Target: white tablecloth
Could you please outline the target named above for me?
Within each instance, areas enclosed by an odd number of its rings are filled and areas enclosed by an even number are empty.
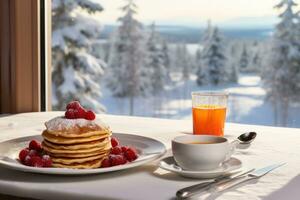
[[[157,168],[157,163],[151,163],[151,164],[127,170],[105,174],[73,177],[67,176],[55,176],[24,173],[6,169],[0,167],[0,193],[3,194],[41,199],[105,199],[109,200],[120,199],[175,199],[175,192],[179,189],[199,182],[199,180],[187,179],[161,169]],[[256,131],[258,135],[255,141],[248,150],[239,150],[234,156],[241,159],[244,167],[253,167],[257,168],[280,162],[287,162],[286,165],[268,174],[257,181],[245,184],[241,187],[236,187],[226,192],[217,194],[208,195],[202,198],[207,199],[238,200],[243,199],[252,200],[256,199],[281,200],[300,199],[300,129],[280,128],[262,126],[255,126],[226,123],[225,134],[229,139],[233,139],[243,132],[250,131]],[[114,132],[136,134],[151,137],[160,140],[169,148],[171,139],[178,135],[192,132],[192,122],[181,120],[170,120],[122,116],[102,115],[98,116],[108,124]],[[0,141],[25,136],[40,134],[44,127],[43,122],[55,116],[61,115],[61,112],[49,112],[47,113],[27,113],[0,117]]]

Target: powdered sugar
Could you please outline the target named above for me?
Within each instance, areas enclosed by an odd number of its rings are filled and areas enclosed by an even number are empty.
[[[44,123],[48,131],[54,131],[65,130],[76,126],[79,127],[95,127],[99,126],[104,128],[105,127],[106,127],[104,123],[102,121],[98,120],[94,120],[78,119],[68,119],[62,116],[58,116],[60,117],[56,117]]]

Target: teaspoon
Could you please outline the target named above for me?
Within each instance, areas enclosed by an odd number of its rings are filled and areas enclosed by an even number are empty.
[[[242,134],[236,139],[238,140],[240,144],[250,144],[256,137],[257,133],[255,132],[247,132]]]

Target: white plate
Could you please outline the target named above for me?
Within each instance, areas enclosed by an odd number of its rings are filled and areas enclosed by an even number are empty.
[[[237,173],[237,171],[235,171],[242,167],[241,166],[242,164],[240,160],[236,158],[232,157],[228,161],[224,162],[221,166],[216,169],[212,170],[194,171],[190,171],[182,169],[177,165],[173,157],[168,157],[160,161],[159,166],[163,169],[176,173],[185,177],[192,178],[197,178],[204,179],[215,178],[219,176],[223,176],[228,175],[233,173]]]
[[[33,139],[40,141],[42,141],[42,137],[39,135],[19,138],[6,141],[0,143],[0,166],[8,168],[25,172],[48,174],[78,175],[91,174],[96,174],[114,171],[126,169],[142,165],[150,162],[163,156],[166,151],[164,144],[156,140],[146,137],[135,135],[114,133],[112,137],[116,137],[119,141],[121,145],[132,146],[136,148],[140,154],[137,160],[126,164],[107,168],[87,169],[78,169],[56,168],[38,168],[26,166],[18,162],[18,154],[20,150],[28,146],[29,142]]]

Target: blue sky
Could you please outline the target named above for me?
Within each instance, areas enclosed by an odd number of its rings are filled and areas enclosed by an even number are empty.
[[[277,20],[276,15],[278,15],[278,11],[273,8],[278,1],[274,0],[137,0],[135,1],[139,8],[138,19],[145,23],[149,23],[155,20],[157,24],[181,25],[192,26],[203,26],[209,18],[214,23],[222,26],[265,26],[272,26]],[[119,8],[124,4],[125,0],[94,0],[101,3],[105,10],[101,14],[100,20],[106,24],[113,24],[120,15],[120,11]]]

